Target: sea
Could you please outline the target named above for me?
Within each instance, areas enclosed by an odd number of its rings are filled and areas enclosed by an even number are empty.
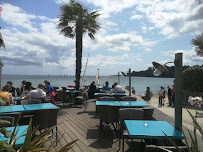
[[[15,88],[20,87],[23,80],[29,81],[31,82],[33,87],[36,87],[39,83],[44,84],[44,80],[46,80],[50,81],[51,85],[61,87],[66,87],[69,85],[75,85],[74,80],[75,80],[75,76],[60,75],[11,75],[3,74],[2,77],[2,87],[8,81],[12,81]],[[167,88],[167,86],[172,86],[174,78],[167,78],[147,77],[131,77],[131,86],[135,88],[136,94],[137,95],[143,95],[145,92],[148,85],[153,93],[153,94],[157,94],[161,86]],[[104,85],[106,81],[109,81],[109,86],[112,86],[115,81],[121,82],[120,83],[123,89],[124,88],[129,85],[129,77],[119,76],[100,76],[99,78],[100,86]],[[96,76],[86,76],[85,78],[81,77],[81,85],[90,85],[92,81],[96,81]]]

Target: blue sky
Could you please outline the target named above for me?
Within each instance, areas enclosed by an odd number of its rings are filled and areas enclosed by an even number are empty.
[[[183,52],[183,64],[192,66],[203,64],[203,58],[197,56],[191,43],[191,39],[203,32],[203,0],[197,0],[130,0],[78,0],[92,11],[98,10],[100,14],[99,21],[101,28],[95,35],[96,40],[92,40],[86,35],[84,35],[83,44],[83,73],[88,54],[89,54],[88,64],[87,68],[86,75],[96,75],[96,69],[100,68],[100,75],[114,75],[121,71],[128,71],[129,67],[133,71],[145,70],[152,65],[153,61],[163,63],[174,60],[175,53],[179,52]],[[2,9],[0,20],[1,32],[5,41],[6,49],[0,48],[0,59],[5,63],[2,74],[23,74],[40,75],[53,74],[57,75],[62,74],[75,75],[75,39],[67,38],[59,34],[59,30],[57,26],[60,15],[60,7],[65,3],[69,3],[69,0],[0,0],[0,5]]]

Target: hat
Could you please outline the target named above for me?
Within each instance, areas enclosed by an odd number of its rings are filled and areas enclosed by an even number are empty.
[[[7,84],[13,84],[12,81],[8,81]]]

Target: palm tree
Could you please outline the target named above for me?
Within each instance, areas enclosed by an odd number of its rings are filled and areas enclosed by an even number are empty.
[[[97,12],[97,11],[90,13],[88,9],[79,3],[73,0],[70,0],[70,1],[69,5],[65,4],[64,5],[60,7],[61,13],[60,19],[59,22],[58,27],[60,30],[60,34],[62,34],[66,37],[72,38],[76,37],[76,84],[76,89],[78,90],[80,86],[80,80],[82,56],[82,43],[83,35],[84,33],[88,33],[88,35],[91,39],[95,39],[94,35],[96,32],[100,27],[100,26],[97,20],[99,15]]]

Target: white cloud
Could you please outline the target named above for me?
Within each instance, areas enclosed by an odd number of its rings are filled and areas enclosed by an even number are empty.
[[[139,19],[143,18],[143,15],[133,15],[132,17],[131,15],[131,20],[135,19]]]
[[[132,47],[141,47],[145,48],[146,51],[150,51],[151,49],[147,47],[151,47],[155,45],[156,43],[155,41],[147,40],[133,32],[130,33],[122,33],[111,35],[106,35],[108,36],[97,34],[96,37],[96,41],[88,41],[90,42],[85,41],[85,48],[93,49],[95,50],[100,48],[105,49],[109,51],[115,52],[130,51]]]
[[[202,32],[203,28],[203,3],[201,4],[197,4],[196,0],[181,0],[167,1],[169,2],[163,1],[151,1],[143,0],[145,1],[140,1],[140,4],[136,7],[136,11],[139,11],[145,14],[150,22],[154,24],[156,28],[157,28],[161,29],[160,33],[164,35],[169,37],[173,37],[182,34],[190,33],[194,34],[198,34]]]
[[[18,26],[22,27],[30,31],[32,31],[36,32],[38,30],[32,26],[32,21],[30,20],[35,19],[36,19],[36,16],[31,14],[26,14],[23,10],[16,6],[13,6],[9,4],[4,4],[2,5],[3,11],[1,12],[1,16],[2,20],[8,24],[12,25],[17,27]]]
[[[173,59],[175,59],[175,54],[178,53],[183,53],[183,65],[187,65],[191,66],[198,65],[202,65],[203,61],[203,58],[198,56],[197,55],[194,49],[194,46],[192,50],[178,50],[168,51],[163,54],[166,56],[168,56],[172,58]]]

